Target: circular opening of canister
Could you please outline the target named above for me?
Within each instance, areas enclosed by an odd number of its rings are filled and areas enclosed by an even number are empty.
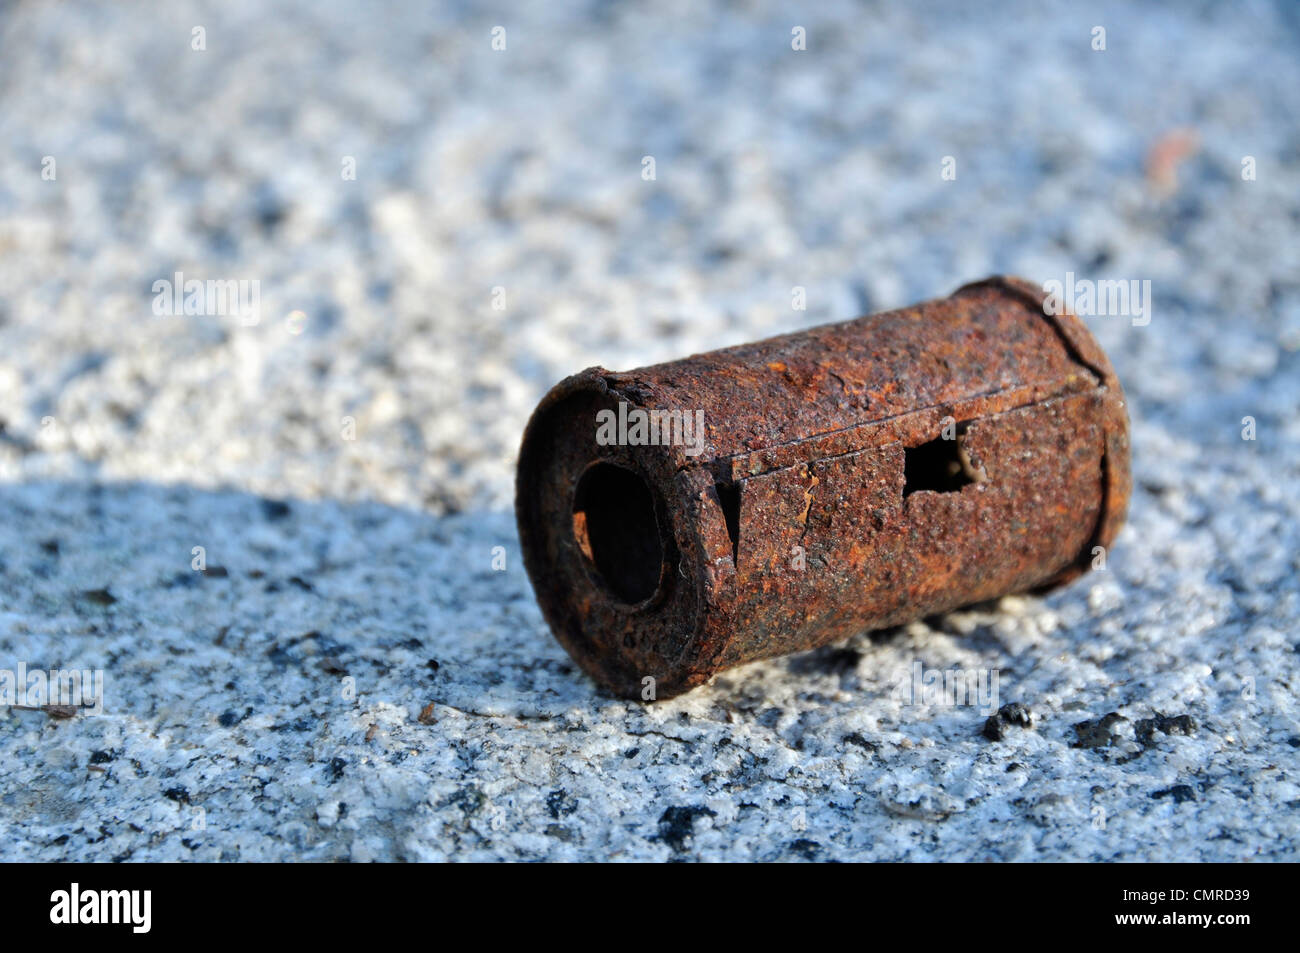
[[[651,489],[641,476],[629,469],[605,462],[597,462],[587,467],[577,482],[573,504],[573,531],[578,546],[600,583],[621,601],[630,604],[641,603],[653,596],[658,589],[664,562],[664,552]]]

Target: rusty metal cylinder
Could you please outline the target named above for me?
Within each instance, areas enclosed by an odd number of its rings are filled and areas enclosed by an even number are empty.
[[[669,698],[741,663],[811,648],[993,597],[1058,585],[1090,567],[1112,541],[1123,520],[1130,489],[1128,420],[1122,391],[1108,360],[1082,322],[1070,314],[1050,314],[1042,289],[1019,279],[994,278],[964,287],[944,299],[618,374],[596,367],[562,381],[545,396],[526,427],[519,457],[516,508],[524,559],[544,616],[558,639],[585,671],[620,696]]]

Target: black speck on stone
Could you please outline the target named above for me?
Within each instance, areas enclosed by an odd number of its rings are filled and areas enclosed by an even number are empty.
[[[1197,729],[1197,723],[1193,717],[1186,714],[1175,716],[1165,716],[1157,714],[1154,718],[1146,719],[1141,719],[1135,723],[1135,736],[1139,742],[1145,746],[1151,743],[1154,735],[1157,731],[1167,735],[1192,735]]]
[[[1103,247],[1097,250],[1091,259],[1088,263],[1087,268],[1088,272],[1096,272],[1106,267],[1111,262],[1111,254],[1109,250]]]
[[[112,595],[107,587],[98,589],[82,590],[79,595],[86,601],[96,605],[107,606],[115,604],[118,600]]]
[[[702,816],[716,816],[716,812],[704,806],[674,806],[666,809],[659,819],[657,839],[666,843],[675,851],[681,851],[693,835],[695,819]]]
[[[91,753],[89,760],[89,764],[101,764],[108,763],[113,761],[113,756],[111,752],[103,750],[96,750]]]
[[[878,745],[874,742],[870,741],[858,732],[853,732],[843,737],[841,741],[845,744],[850,744],[861,748],[870,752],[874,752],[878,750]]]
[[[317,630],[313,630],[304,634],[295,641],[301,642],[308,640],[314,641],[319,652],[338,655],[347,651],[346,647],[332,638]]]
[[[204,576],[210,578],[229,578],[229,572],[227,568],[223,566],[210,566],[201,571]]]
[[[329,763],[327,769],[327,773],[329,777],[329,783],[334,783],[343,777],[344,769],[348,763],[343,759],[335,756]]]
[[[474,786],[468,786],[459,789],[450,796],[443,802],[445,806],[453,806],[459,808],[466,817],[477,814],[487,802],[487,796]]]
[[[227,728],[232,727],[238,724],[248,712],[247,711],[242,715],[232,709],[228,709],[219,716],[218,720],[220,725]]]
[[[546,798],[546,806],[552,818],[557,820],[575,812],[579,803],[563,789],[556,789],[548,794]]]
[[[349,671],[347,667],[336,659],[332,657],[327,657],[319,663],[321,670],[331,674],[346,675]]]
[[[258,203],[256,213],[257,221],[263,232],[268,234],[274,231],[286,217],[287,209],[273,197],[268,197]]]
[[[261,501],[261,507],[264,518],[270,521],[277,521],[287,518],[291,512],[291,508],[289,504],[283,501],[266,499]]]
[[[273,645],[266,653],[269,660],[278,668],[284,668],[295,661],[293,656],[288,652],[284,646],[278,645]]]
[[[1071,747],[1092,749],[1107,747],[1113,744],[1118,736],[1114,730],[1119,724],[1128,720],[1115,712],[1110,712],[1096,720],[1077,723],[1073,726],[1076,734],[1077,739]]]
[[[69,834],[62,834],[50,841],[47,846],[60,846],[66,844],[69,839]]]
[[[1183,803],[1187,801],[1197,801],[1195,791],[1191,786],[1184,784],[1179,784],[1168,788],[1153,792],[1150,796],[1155,799],[1159,799],[1171,795],[1176,803]]]
[[[1296,748],[1300,748],[1300,735],[1294,735],[1289,738],[1287,742],[1291,747]]]
[[[293,576],[289,577],[288,582],[292,585],[296,586],[302,590],[308,592],[313,592],[314,588],[312,584],[298,576]]]
[[[183,787],[174,787],[164,790],[164,796],[178,803],[191,804],[189,792]]]
[[[278,732],[282,731],[305,732],[309,731],[317,725],[317,721],[309,716],[303,716],[290,723],[284,723],[271,726],[269,730]]]
[[[634,747],[624,752],[625,759],[631,759],[636,757],[639,752],[639,747]]]
[[[816,860],[821,848],[819,844],[814,841],[802,838],[791,842],[786,848],[791,852],[807,860],[812,861]]]
[[[40,542],[40,547],[46,554],[58,556],[60,552],[60,544],[58,540],[51,538]]]
[[[1001,741],[1009,727],[1032,728],[1032,711],[1026,706],[1018,702],[1003,706],[985,722],[982,733],[985,738],[991,741]]]

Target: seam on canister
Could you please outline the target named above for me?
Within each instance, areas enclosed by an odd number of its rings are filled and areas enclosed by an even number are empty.
[[[713,464],[721,482],[738,482],[801,465],[805,462],[801,459],[786,463],[777,462],[753,472],[737,472],[737,462],[776,453],[789,448],[804,447],[842,435],[851,435],[859,431],[865,434],[886,430],[889,425],[924,415],[945,412],[950,415],[955,401],[930,405],[903,413],[860,423],[840,429],[820,432],[795,440],[720,458]],[[1106,386],[1102,381],[1072,390],[1064,389],[999,408],[990,414],[1004,414],[1065,399]],[[877,442],[871,440],[853,441],[851,446],[818,456],[817,460],[827,460],[882,447],[899,441],[893,436]],[[980,397],[985,400],[1015,392],[1014,388]]]

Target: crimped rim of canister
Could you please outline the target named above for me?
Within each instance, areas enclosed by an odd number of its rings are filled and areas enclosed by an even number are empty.
[[[986,279],[964,285],[953,293],[954,298],[967,291],[987,287],[996,287],[1021,297],[1030,309],[1042,315],[1056,330],[1077,362],[1096,375],[1105,391],[1106,408],[1103,417],[1105,449],[1102,459],[1102,507],[1090,541],[1070,565],[1039,587],[1039,591],[1051,590],[1076,579],[1094,565],[1096,549],[1109,550],[1124,524],[1132,488],[1131,466],[1130,423],[1124,391],[1111,362],[1083,320],[1066,305],[1050,311],[1046,306],[1050,293],[1042,286],[1017,276],[993,276]]]

